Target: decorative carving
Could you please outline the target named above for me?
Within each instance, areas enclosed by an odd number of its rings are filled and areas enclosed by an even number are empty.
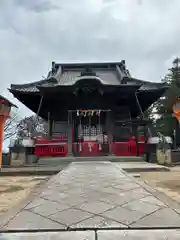
[[[56,71],[56,65],[54,61],[52,63],[52,70],[51,71],[53,75]]]
[[[81,76],[96,76],[96,73],[92,71],[92,69],[88,67],[86,67],[84,71],[81,72]]]

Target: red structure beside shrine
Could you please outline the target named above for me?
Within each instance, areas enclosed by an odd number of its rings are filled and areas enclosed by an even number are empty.
[[[35,148],[35,154],[40,157],[73,155],[76,156],[102,156],[106,155],[129,156],[142,156],[148,153],[149,149],[148,143],[149,131],[151,123],[143,118],[143,112],[161,96],[168,87],[163,83],[158,83],[143,81],[132,77],[126,68],[124,60],[120,62],[98,63],[69,63],[61,64],[53,62],[52,67],[48,74],[47,78],[33,83],[17,85],[11,84],[10,92],[26,106],[39,116],[48,121],[49,125],[48,136],[42,139],[36,139]]]

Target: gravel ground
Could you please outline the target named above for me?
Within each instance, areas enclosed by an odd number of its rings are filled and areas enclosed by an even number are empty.
[[[12,208],[16,205],[23,201],[28,197],[32,190],[34,188],[44,182],[48,180],[49,176],[24,176],[22,177],[18,176],[14,177],[10,176],[12,177],[0,177],[0,215],[2,215],[8,210]]]
[[[154,172],[144,173],[140,173],[140,177],[139,180],[143,181],[154,188],[155,188],[159,191],[162,192],[180,204],[180,167],[173,167],[170,172]]]

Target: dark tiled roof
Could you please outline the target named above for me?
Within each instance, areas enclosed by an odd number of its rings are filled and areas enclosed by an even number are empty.
[[[39,91],[38,87],[61,86],[72,86],[77,82],[82,79],[81,74],[83,70],[83,66],[86,67],[92,67],[92,71],[97,75],[95,77],[89,76],[83,77],[83,79],[89,78],[87,79],[95,78],[101,82],[104,85],[118,86],[122,84],[134,85],[138,84],[142,84],[140,91],[154,90],[165,87],[165,83],[160,83],[148,82],[136,79],[131,77],[128,70],[124,68],[121,62],[118,63],[74,63],[58,64],[54,64],[55,68],[50,71],[46,79],[31,83],[26,84],[22,84],[16,85],[12,84],[10,91],[25,92],[38,93]]]
[[[57,80],[53,78],[48,78],[50,79],[46,79],[38,81],[32,83],[22,84],[11,84],[11,85],[10,91],[13,90],[21,92],[39,92],[38,86],[45,86],[43,87],[50,86],[55,86],[53,85],[57,84]]]
[[[107,85],[120,85],[120,82],[117,75],[116,71],[114,70],[108,71],[110,70],[97,70],[96,73],[97,79],[99,79],[100,80],[102,84]],[[72,71],[67,71],[63,72],[63,73],[58,84],[59,85],[71,85],[75,84],[78,80],[82,79],[82,77],[80,77],[81,73],[81,71],[75,70],[77,71],[70,70]],[[88,77],[86,78],[90,78],[92,77]]]
[[[142,85],[139,90],[139,91],[143,91],[154,90],[161,88],[166,88],[166,86],[167,88],[166,83],[162,82],[155,82],[145,81],[133,78],[132,78],[126,83],[129,84],[127,83],[133,84],[131,83],[138,84],[142,84]]]

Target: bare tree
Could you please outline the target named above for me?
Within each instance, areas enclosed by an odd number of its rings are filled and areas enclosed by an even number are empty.
[[[28,117],[21,118],[18,114],[17,112],[12,112],[11,117],[6,121],[4,129],[4,140],[10,139],[10,145],[20,145],[22,144],[22,140],[27,137],[31,137],[46,136],[47,134],[47,122],[45,121],[41,118],[36,116],[37,115],[32,115]]]
[[[43,136],[47,135],[47,122],[45,121],[41,118],[36,116],[37,115],[31,115],[33,116],[26,117],[20,120],[19,125],[18,123],[17,134],[17,138],[19,139],[23,139],[25,137],[32,137]]]
[[[6,140],[16,136],[17,132],[20,119],[20,118],[17,112],[12,112],[10,118],[6,120],[4,128],[4,140]]]

